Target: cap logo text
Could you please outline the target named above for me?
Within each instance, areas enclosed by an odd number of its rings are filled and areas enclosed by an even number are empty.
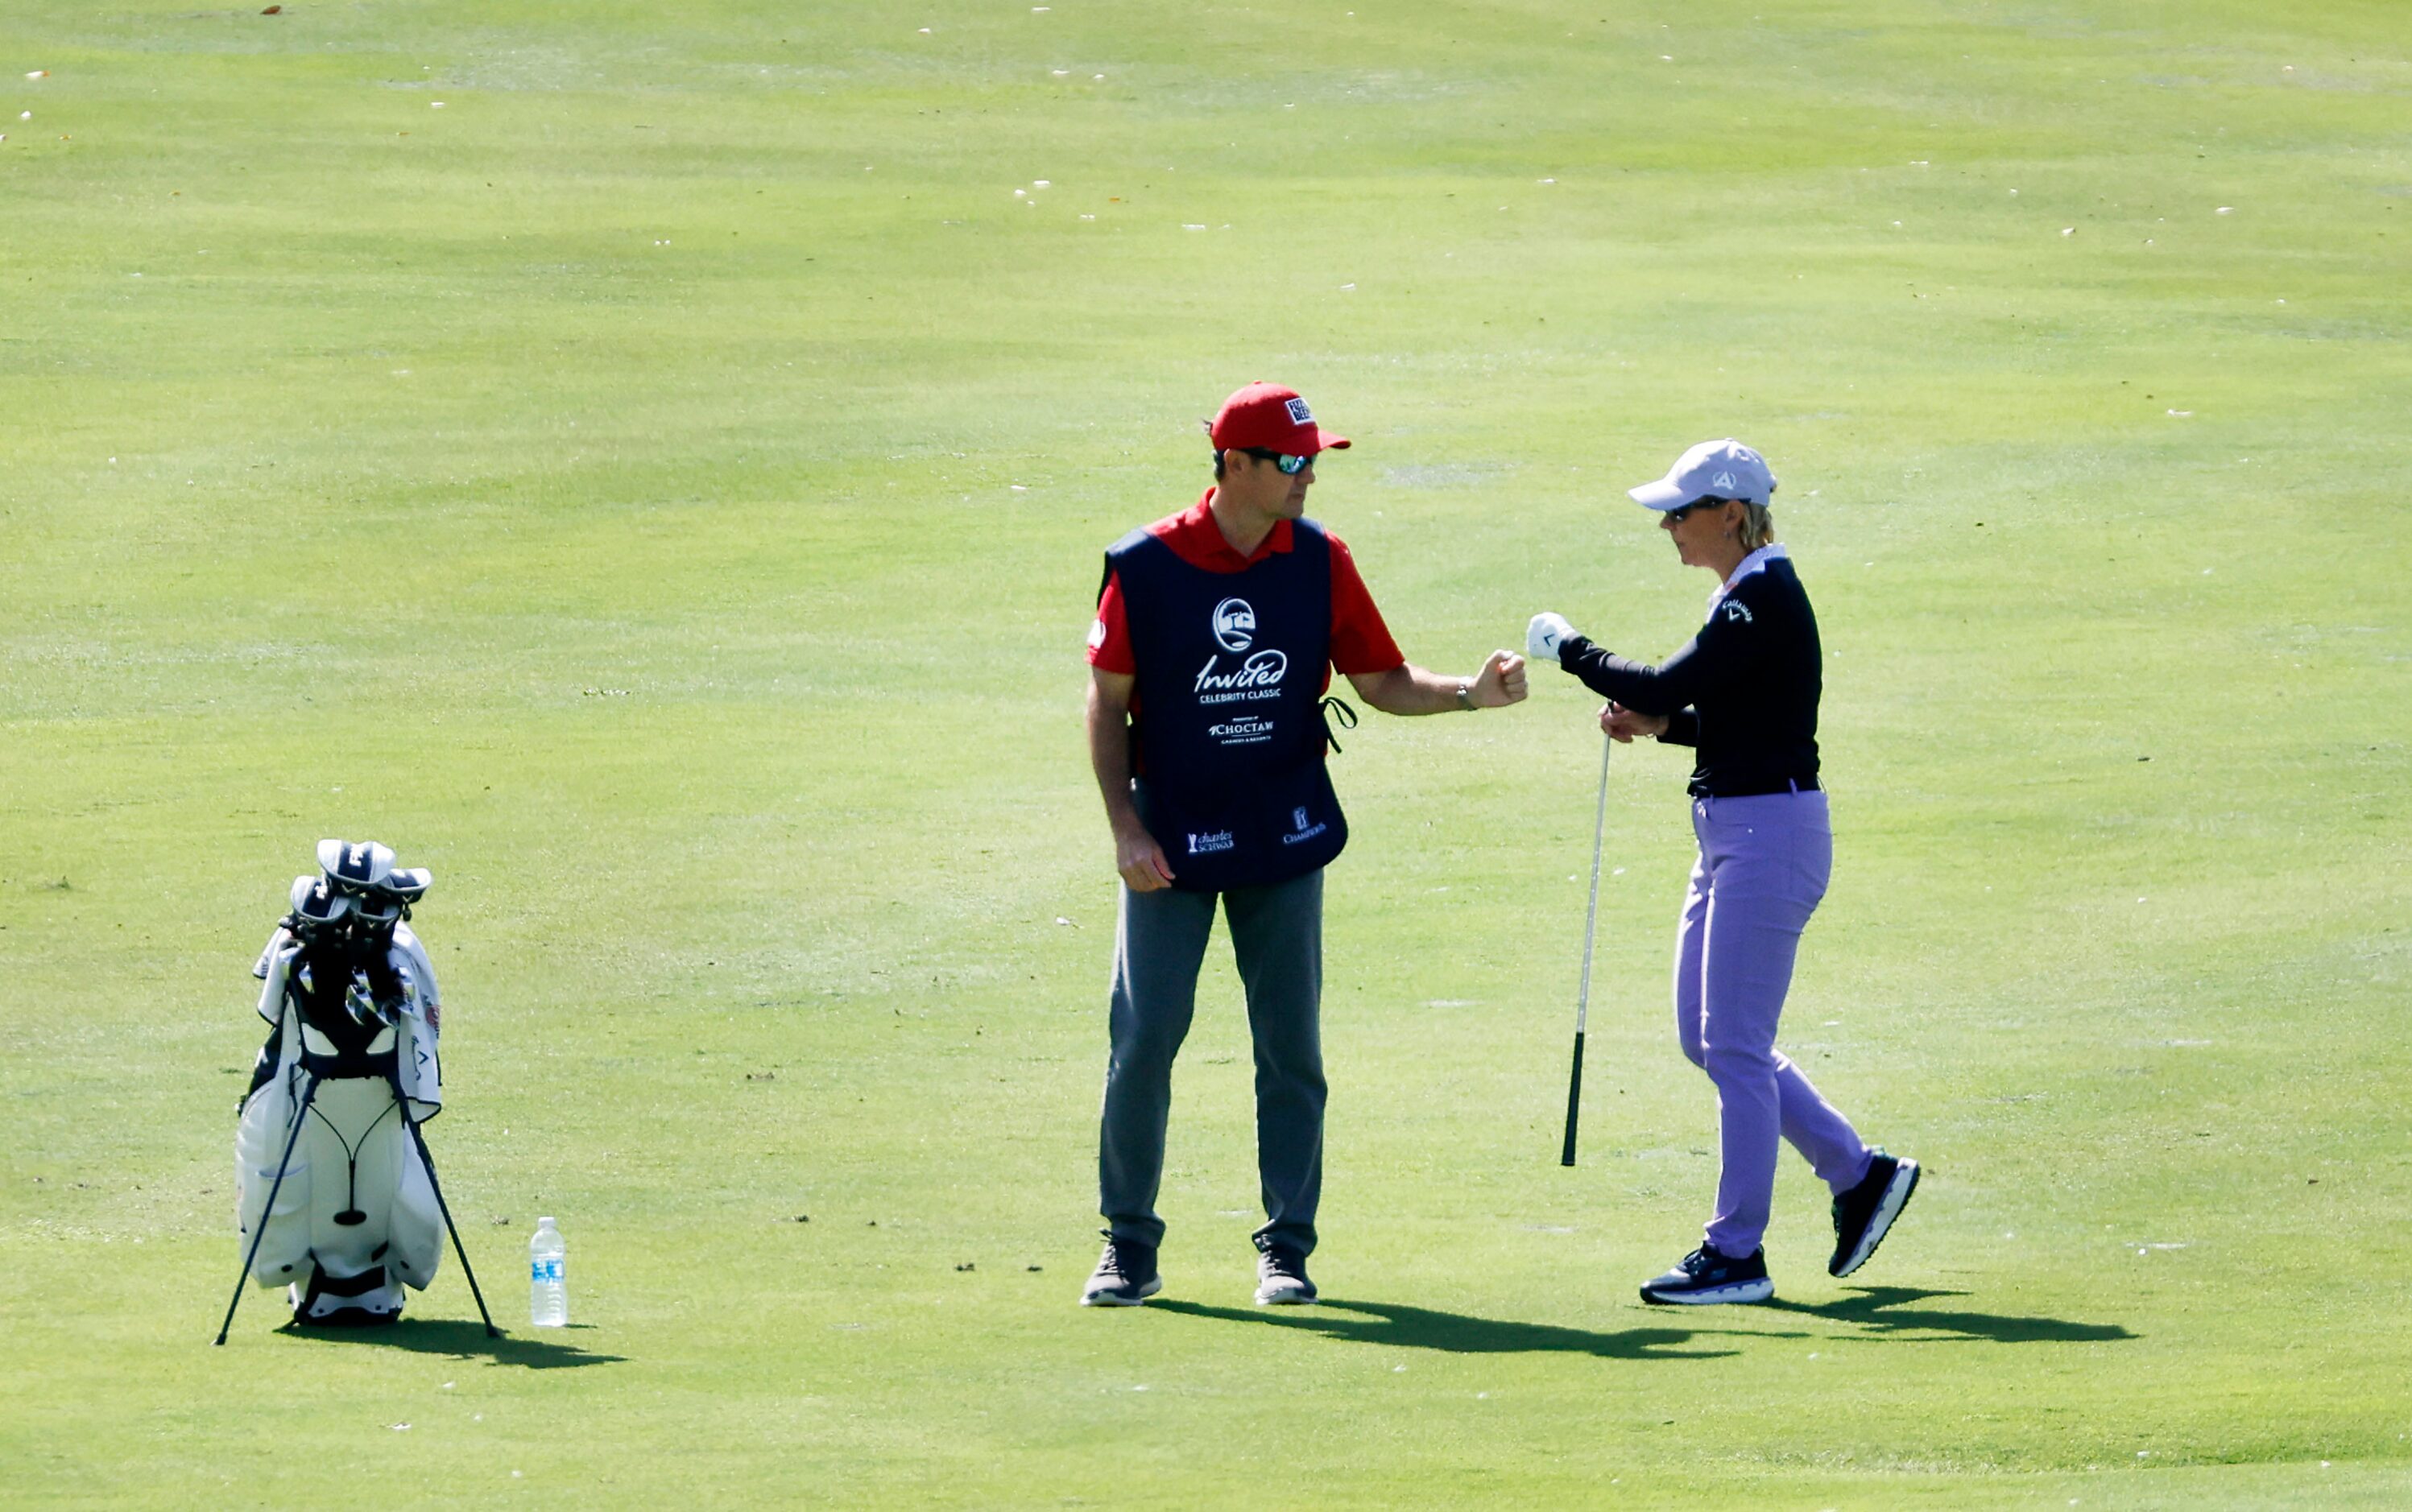
[[[1299,425],[1310,425],[1316,422],[1307,404],[1302,398],[1291,398],[1286,402],[1287,410],[1293,423]]]

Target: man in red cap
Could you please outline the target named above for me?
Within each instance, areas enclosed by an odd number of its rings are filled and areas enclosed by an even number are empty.
[[[1326,771],[1326,691],[1335,667],[1366,703],[1392,714],[1425,714],[1508,706],[1526,697],[1522,658],[1499,650],[1470,678],[1437,675],[1405,661],[1340,539],[1302,516],[1319,454],[1350,443],[1321,429],[1294,389],[1259,382],[1232,394],[1210,426],[1215,480],[1194,507],[1128,535],[1110,549],[1089,644],[1088,738],[1122,875],[1099,1161],[1106,1247],[1082,1305],[1137,1305],[1162,1288],[1155,1257],[1165,1226],[1155,1211],[1163,1164],[1171,1064],[1191,1022],[1196,985],[1219,897],[1245,991],[1255,1055],[1259,1172],[1267,1223],[1257,1231],[1259,1305],[1314,1301],[1304,1260],[1316,1245],[1325,1094],[1319,1045],[1322,869],[1346,844],[1346,826]]]

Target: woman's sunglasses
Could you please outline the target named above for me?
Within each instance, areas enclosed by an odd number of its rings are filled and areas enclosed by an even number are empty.
[[[1666,511],[1664,517],[1669,523],[1679,523],[1695,510],[1718,507],[1730,501],[1714,497],[1704,497]]]

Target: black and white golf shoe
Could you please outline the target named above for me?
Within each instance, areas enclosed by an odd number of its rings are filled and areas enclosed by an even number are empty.
[[[1157,1247],[1132,1240],[1114,1239],[1109,1232],[1103,1254],[1081,1298],[1081,1306],[1137,1307],[1162,1289],[1162,1282],[1157,1267]]]
[[[1774,1293],[1765,1264],[1763,1248],[1745,1257],[1728,1256],[1704,1243],[1669,1271],[1642,1285],[1640,1293],[1643,1301],[1655,1304],[1699,1305],[1766,1302]]]
[[[1261,1250],[1258,1264],[1258,1284],[1254,1299],[1260,1306],[1300,1305],[1316,1302],[1318,1292],[1305,1271],[1305,1255],[1295,1247],[1272,1243]]]
[[[1878,1148],[1867,1174],[1858,1185],[1833,1198],[1832,1213],[1837,1243],[1829,1267],[1831,1275],[1839,1278],[1850,1275],[1872,1256],[1916,1189],[1921,1172],[1916,1161],[1892,1157]]]

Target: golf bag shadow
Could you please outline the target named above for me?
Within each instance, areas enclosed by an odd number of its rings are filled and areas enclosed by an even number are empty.
[[[239,1217],[252,1283],[287,1287],[296,1323],[332,1326],[388,1324],[402,1316],[405,1286],[424,1291],[437,1274],[447,1217],[418,1125],[441,1108],[436,1046],[440,1013],[432,965],[391,893],[345,896],[331,866],[326,879],[296,878],[294,912],[273,932],[254,971],[263,981],[257,1011],[273,1025],[241,1110],[236,1144]],[[424,890],[426,873],[399,874],[409,900]]]

